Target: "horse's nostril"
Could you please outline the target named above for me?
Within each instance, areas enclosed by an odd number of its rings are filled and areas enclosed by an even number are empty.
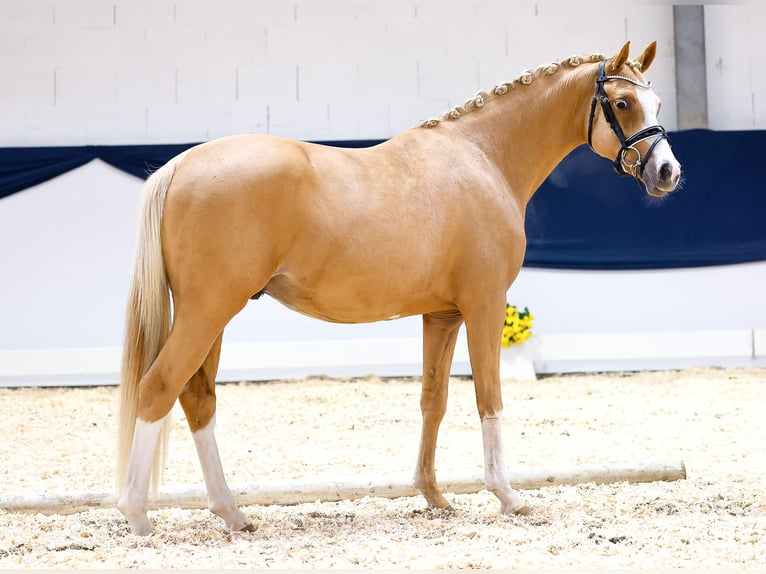
[[[662,163],[659,171],[659,175],[661,180],[665,181],[669,180],[672,176],[673,171],[672,166],[668,160]]]

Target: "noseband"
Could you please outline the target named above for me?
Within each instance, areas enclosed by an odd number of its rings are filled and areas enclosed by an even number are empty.
[[[592,134],[596,111],[596,106],[599,100],[606,120],[619,140],[621,147],[613,163],[614,169],[621,175],[632,176],[641,183],[643,168],[648,161],[656,145],[663,139],[667,139],[666,130],[659,124],[642,129],[626,138],[618,122],[609,99],[604,88],[606,81],[621,80],[631,83],[640,88],[647,89],[651,87],[651,82],[643,84],[625,76],[608,76],[605,72],[606,61],[601,61],[599,69],[599,75],[596,81],[596,88],[592,100],[590,112],[588,132],[588,144],[592,147]],[[654,136],[656,136],[643,158],[635,145]],[[629,152],[635,153],[635,161],[631,163],[626,162],[626,156]]]

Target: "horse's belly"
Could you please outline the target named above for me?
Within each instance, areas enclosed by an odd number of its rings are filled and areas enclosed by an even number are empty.
[[[331,322],[346,323],[362,323],[396,319],[401,317],[429,312],[444,307],[444,303],[440,302],[438,297],[430,293],[420,293],[415,290],[398,288],[393,291],[387,290],[373,280],[367,281],[349,280],[338,283],[320,283],[311,287],[302,285],[285,275],[277,275],[270,281],[264,291],[287,307],[305,315]]]

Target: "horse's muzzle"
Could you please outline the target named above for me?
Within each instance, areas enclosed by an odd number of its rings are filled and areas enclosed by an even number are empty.
[[[654,197],[662,197],[671,192],[675,191],[678,187],[681,180],[681,166],[676,160],[662,159],[657,166],[655,162],[651,162],[644,171],[642,179],[648,194]]]

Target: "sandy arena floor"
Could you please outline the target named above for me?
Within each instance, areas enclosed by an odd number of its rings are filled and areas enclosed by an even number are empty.
[[[422,497],[243,508],[259,527],[255,533],[229,533],[219,519],[204,510],[167,509],[149,512],[157,532],[147,539],[132,536],[118,511],[101,508],[68,516],[0,512],[0,568],[296,568],[542,568],[585,568],[766,567],[766,449],[766,369],[693,369],[680,372],[555,376],[532,382],[506,382],[504,438],[508,464],[518,466],[684,461],[689,477],[684,481],[631,484],[556,486],[521,492],[534,510],[529,517],[498,516],[498,502],[491,494],[450,495],[455,513],[425,511]],[[318,379],[268,383],[219,385],[218,440],[228,480],[234,483],[411,472],[414,467],[420,423],[418,381],[369,379],[349,381]],[[113,487],[116,388],[0,389],[4,426],[0,449],[1,496],[63,493],[69,490],[105,490]],[[437,455],[437,472],[482,471],[481,433],[470,380],[454,379]],[[165,483],[199,487],[203,482],[181,410],[175,411]]]

